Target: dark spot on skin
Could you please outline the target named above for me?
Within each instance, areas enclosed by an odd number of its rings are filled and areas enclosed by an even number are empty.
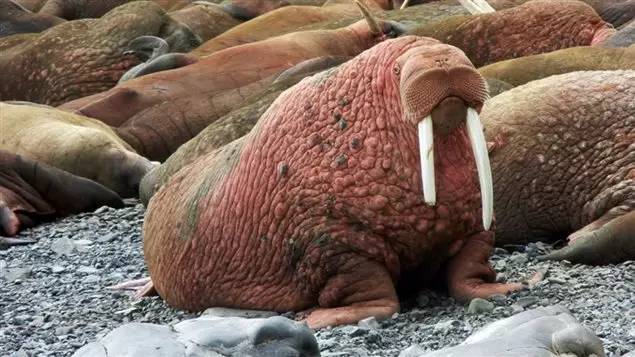
[[[336,164],[339,166],[340,166],[344,165],[347,161],[347,156],[343,154],[341,155],[339,155],[335,160]]]
[[[341,130],[342,130],[346,129],[347,125],[347,122],[343,119],[341,119],[338,121],[338,125]]]
[[[262,241],[267,241],[268,239],[269,238],[265,235],[263,235],[258,238]]]
[[[287,175],[289,168],[288,164],[284,163],[280,163],[279,168],[279,176],[282,177]]]
[[[325,216],[329,218],[333,218],[333,211],[335,204],[335,200],[336,202],[335,196],[331,195],[328,195],[326,201],[326,205]]]
[[[331,236],[327,233],[321,233],[314,241],[316,245],[321,246],[325,245],[331,238]]]
[[[294,269],[302,256],[302,253],[300,248],[297,244],[295,240],[291,238],[290,240],[289,238],[289,252],[292,266]]]
[[[361,148],[362,144],[360,139],[358,138],[353,138],[350,142],[350,147],[355,150],[357,150]]]
[[[360,232],[365,230],[366,228],[366,227],[361,221],[357,220],[351,220],[349,223],[355,232]]]
[[[333,116],[336,122],[342,118],[341,114],[338,112],[334,112]]]
[[[343,107],[349,104],[349,100],[345,98],[343,98],[339,100],[338,103],[341,107]]]

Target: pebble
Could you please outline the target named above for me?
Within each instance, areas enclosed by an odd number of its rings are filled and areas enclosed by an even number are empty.
[[[143,207],[135,203],[119,210],[104,208],[100,214],[86,213],[42,225],[22,232],[19,237],[38,240],[35,244],[0,250],[0,355],[9,356],[19,352],[27,356],[70,356],[82,346],[94,341],[128,322],[139,322],[165,325],[200,316],[173,309],[157,297],[137,301],[129,293],[111,291],[104,287],[148,275],[143,256],[141,235]],[[635,263],[631,262],[603,267],[592,267],[561,262],[539,262],[529,259],[526,254],[499,249],[491,260],[498,273],[504,272],[508,281],[522,281],[541,268],[549,268],[548,284],[538,284],[531,291],[487,298],[496,306],[490,313],[470,314],[464,304],[454,301],[443,292],[425,290],[401,302],[401,312],[392,319],[377,321],[379,328],[366,330],[357,325],[322,329],[315,333],[323,356],[396,356],[415,343],[427,352],[461,343],[474,331],[495,320],[524,311],[518,300],[528,297],[538,298],[539,302],[533,305],[561,304],[570,309],[574,316],[602,337],[609,357],[616,357],[627,351],[635,350],[634,322],[635,318]],[[59,240],[67,242],[87,240],[93,242],[85,252],[78,253],[73,243],[70,254],[58,254],[52,247]],[[5,276],[8,269],[31,267],[30,275],[8,283]],[[55,330],[60,327],[73,327],[72,331],[58,336]],[[206,313],[223,315],[219,310],[209,309]]]
[[[72,240],[64,237],[65,238],[58,238],[54,239],[51,245],[51,250],[57,254],[61,256],[61,255],[65,255],[67,256],[73,253],[75,249],[75,246]]]
[[[515,303],[523,308],[526,308],[531,306],[537,303],[540,300],[536,297],[530,296],[526,297],[523,297],[519,298]]]
[[[469,305],[467,310],[469,314],[476,314],[485,313],[493,311],[494,307],[494,303],[491,302],[487,300],[480,298],[474,298],[476,299],[472,299]]]

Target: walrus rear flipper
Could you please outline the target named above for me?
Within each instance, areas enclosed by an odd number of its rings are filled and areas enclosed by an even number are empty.
[[[563,248],[544,256],[539,257],[540,260],[567,260],[572,262],[593,265],[600,265],[618,263],[635,259],[635,211],[631,211],[625,214],[617,215],[617,207],[608,213],[585,227],[569,236],[570,244]]]

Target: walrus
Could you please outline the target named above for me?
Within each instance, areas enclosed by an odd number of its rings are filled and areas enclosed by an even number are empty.
[[[124,198],[137,196],[139,183],[142,178],[155,164],[135,153],[133,149],[114,133],[112,129],[100,121],[41,105],[0,103],[1,122],[0,141],[0,148],[49,165],[76,175],[93,180],[109,188]]]
[[[250,133],[182,168],[151,198],[144,223],[144,254],[155,290],[170,306],[195,311],[215,306],[282,311],[304,311],[309,326],[315,328],[356,322],[367,317],[388,318],[399,310],[396,285],[409,284],[418,289],[437,279],[447,285],[450,295],[461,301],[524,289],[521,283],[497,283],[488,259],[494,245],[491,173],[478,112],[488,96],[485,81],[461,50],[429,38],[407,36],[383,41],[338,67],[306,78],[279,96]]]
[[[497,244],[523,244],[534,241],[552,241],[568,238],[568,246],[545,257],[551,259],[565,259],[572,262],[590,264],[609,264],[635,259],[635,104],[635,70],[622,71],[591,71],[575,72],[549,77],[522,85],[493,98],[484,105],[482,117],[490,150],[494,187]]]
[[[41,33],[22,37],[18,42],[11,39],[15,36],[0,38],[0,101],[13,100],[28,101],[57,106],[71,100],[107,90],[114,86],[123,74],[141,61],[133,54],[127,54],[129,42],[141,36],[157,36],[167,41],[170,46],[170,52],[186,52],[199,45],[200,41],[186,26],[170,18],[159,5],[147,1],[135,1],[114,9],[99,19],[69,21],[53,27]],[[12,41],[11,45],[2,45],[5,39]]]
[[[120,208],[124,205],[122,200],[116,193],[97,183],[44,164],[4,150],[0,150],[0,236],[13,236],[23,229],[35,226],[36,224],[72,214],[90,211],[102,206]],[[11,240],[0,237],[0,245],[13,245],[25,242],[20,240]]]
[[[14,1],[12,0],[0,0],[0,37],[3,37],[20,33],[35,33],[40,32],[61,23],[65,22],[63,19],[51,16],[33,13]]]

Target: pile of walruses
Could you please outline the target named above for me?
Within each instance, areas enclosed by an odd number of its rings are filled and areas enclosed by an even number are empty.
[[[635,3],[631,0],[505,0],[415,1],[393,0],[227,0],[223,2],[177,0],[0,0],[0,246],[29,243],[18,232],[41,223],[104,206],[122,207],[124,198],[140,197],[147,209],[143,230],[143,249],[151,278],[134,284],[143,294],[158,293],[170,306],[197,311],[213,306],[301,312],[311,327],[353,323],[370,316],[388,318],[400,309],[398,293],[443,281],[450,296],[462,301],[526,289],[539,275],[522,282],[497,282],[488,259],[495,245],[520,245],[537,241],[565,245],[540,259],[563,259],[582,264],[610,264],[635,259]]]

